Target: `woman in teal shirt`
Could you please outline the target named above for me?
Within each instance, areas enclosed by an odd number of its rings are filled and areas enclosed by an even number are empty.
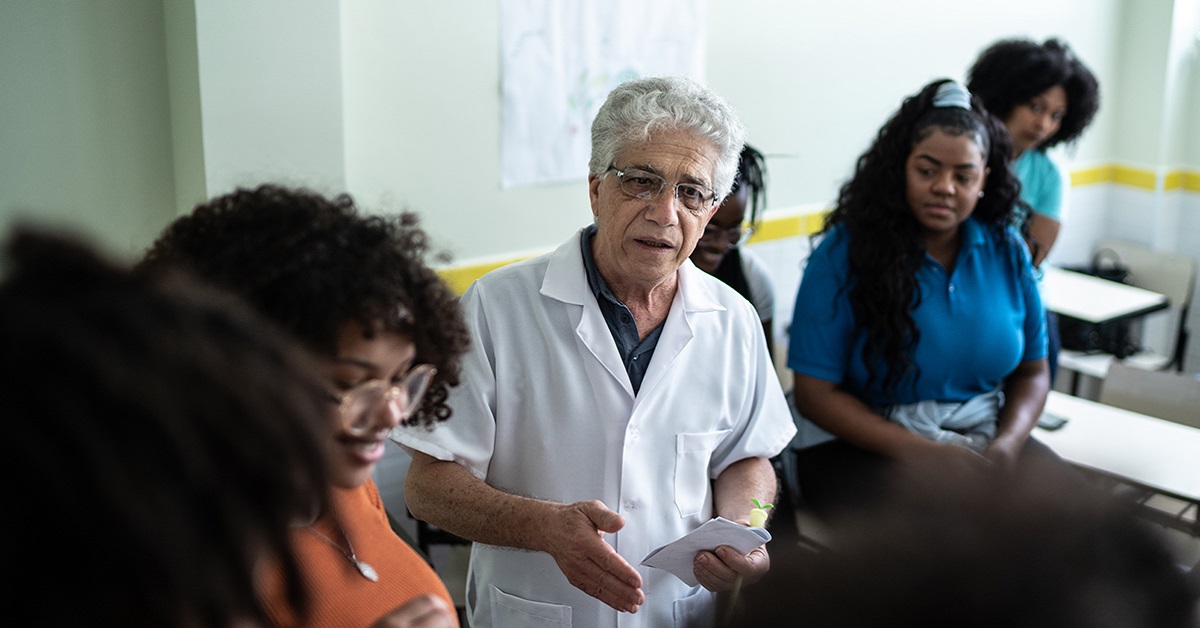
[[[989,112],[1003,121],[1011,136],[1012,148],[1012,167],[1022,186],[1016,221],[1030,249],[1034,266],[1038,267],[1049,253],[1059,235],[1068,184],[1062,170],[1047,154],[1047,149],[1077,140],[1093,119],[1099,105],[1099,84],[1089,69],[1074,55],[1066,44],[1052,38],[1041,44],[1025,39],[1010,39],[997,42],[982,53],[971,69],[968,87],[983,103]],[[1049,360],[1051,383],[1056,372],[1059,343],[1056,317],[1048,316]]]

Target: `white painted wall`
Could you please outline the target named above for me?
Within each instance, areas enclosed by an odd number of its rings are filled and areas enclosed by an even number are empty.
[[[551,248],[591,219],[584,176],[571,183],[501,190],[499,180],[500,80],[498,2],[472,2],[467,20],[462,4],[379,0],[343,2],[347,187],[366,203],[394,207],[405,206],[421,213],[428,230],[455,255],[456,260],[528,253]]]
[[[338,0],[196,0],[195,5],[196,39],[206,191],[210,196],[227,192],[235,187],[271,181],[312,186],[323,191],[337,192],[345,190],[340,9]]]
[[[713,2],[709,38],[709,83],[733,102],[748,124],[750,139],[770,154],[791,155],[768,160],[772,177],[769,192],[772,208],[829,204],[880,126],[902,101],[932,79],[943,77],[963,79],[978,53],[997,38],[1023,36],[1040,40],[1052,35],[1066,38],[1102,80],[1108,81],[1114,62],[1111,43],[1115,33],[1118,2],[1075,0],[1048,2],[1028,0],[1000,3],[852,0],[838,2],[751,0],[740,2]],[[1089,162],[1105,158],[1108,134],[1099,128],[1080,143],[1077,159]],[[1106,127],[1103,109],[1097,127]]]
[[[499,185],[500,69],[497,2],[433,3],[410,0],[116,0],[101,4],[51,0],[4,3],[7,51],[0,66],[13,75],[1,97],[9,114],[0,119],[5,145],[27,147],[21,160],[3,170],[0,212],[20,202],[138,248],[146,243],[168,217],[203,197],[266,180],[305,184],[329,191],[348,189],[370,207],[421,211],[434,238],[460,261],[515,256],[551,248],[589,218],[584,181],[503,191]],[[1172,0],[1016,0],[996,6],[942,0],[817,2],[813,0],[710,0],[706,79],[740,109],[753,142],[770,155],[770,212],[825,208],[880,124],[905,96],[936,76],[962,76],[979,50],[998,37],[1062,35],[1099,75],[1106,95],[1098,120],[1070,157],[1075,165],[1109,162],[1116,157],[1116,134],[1129,126],[1115,121],[1125,97],[1120,68],[1137,77],[1140,56],[1125,59],[1127,22],[1151,8],[1166,12]],[[115,196],[99,219],[91,201],[97,193]],[[65,138],[72,156],[51,153],[55,138]],[[163,86],[165,72],[170,80],[170,103]],[[68,162],[77,170],[62,176]]]
[[[837,2],[760,0],[710,1],[706,80],[738,109],[748,126],[750,141],[769,155],[769,207],[779,212],[826,207],[879,126],[903,98],[937,76],[962,78],[980,50],[998,37],[1023,36],[1041,39],[1055,34],[1067,39],[1106,85],[1112,83],[1120,0],[1016,0],[995,6],[940,0],[917,0],[901,3],[860,0]],[[385,0],[358,0],[341,4],[347,187],[369,205],[407,206],[424,214],[427,227],[460,261],[512,256],[551,248],[590,218],[583,175],[573,183],[505,190],[499,187],[500,64],[498,34],[498,3],[476,3],[466,21],[462,4]],[[1109,157],[1111,113],[1107,107],[1072,156],[1075,163],[1100,163]]]

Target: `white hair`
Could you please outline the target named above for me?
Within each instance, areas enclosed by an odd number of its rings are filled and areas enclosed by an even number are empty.
[[[730,192],[736,175],[739,156],[744,143],[745,129],[734,110],[717,93],[686,77],[649,77],[628,81],[612,90],[598,112],[591,126],[592,148],[589,170],[593,175],[602,176],[607,172],[619,152],[631,144],[647,141],[653,131],[684,131],[712,144],[718,151],[713,185],[718,201]]]

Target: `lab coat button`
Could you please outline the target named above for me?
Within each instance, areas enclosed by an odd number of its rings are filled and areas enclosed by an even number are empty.
[[[635,441],[639,439],[640,434],[638,429],[634,428],[629,431],[628,437],[631,441]]]
[[[624,508],[627,510],[633,510],[637,507],[634,501],[626,501],[624,504]]]

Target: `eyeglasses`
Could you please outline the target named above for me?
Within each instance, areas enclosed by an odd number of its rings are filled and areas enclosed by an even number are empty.
[[[616,173],[619,180],[619,188],[630,197],[646,200],[656,199],[667,185],[666,181],[659,175],[636,168],[620,170],[613,164],[608,170]],[[715,191],[700,184],[688,183],[678,183],[673,185],[673,194],[689,211],[700,212],[712,207],[715,200]]]
[[[404,423],[418,408],[437,371],[433,365],[422,364],[414,367],[406,373],[399,383],[393,385],[386,381],[379,379],[368,380],[340,394],[330,394],[331,399],[339,405],[339,413],[344,429],[353,436],[362,436],[370,433],[376,424],[379,411],[391,404],[390,408],[399,416],[400,423]]]
[[[737,247],[746,243],[752,236],[754,232],[754,228],[749,226],[738,226],[725,229],[714,226],[710,223],[705,228],[700,238],[701,241],[711,244],[724,241],[731,248]]]

